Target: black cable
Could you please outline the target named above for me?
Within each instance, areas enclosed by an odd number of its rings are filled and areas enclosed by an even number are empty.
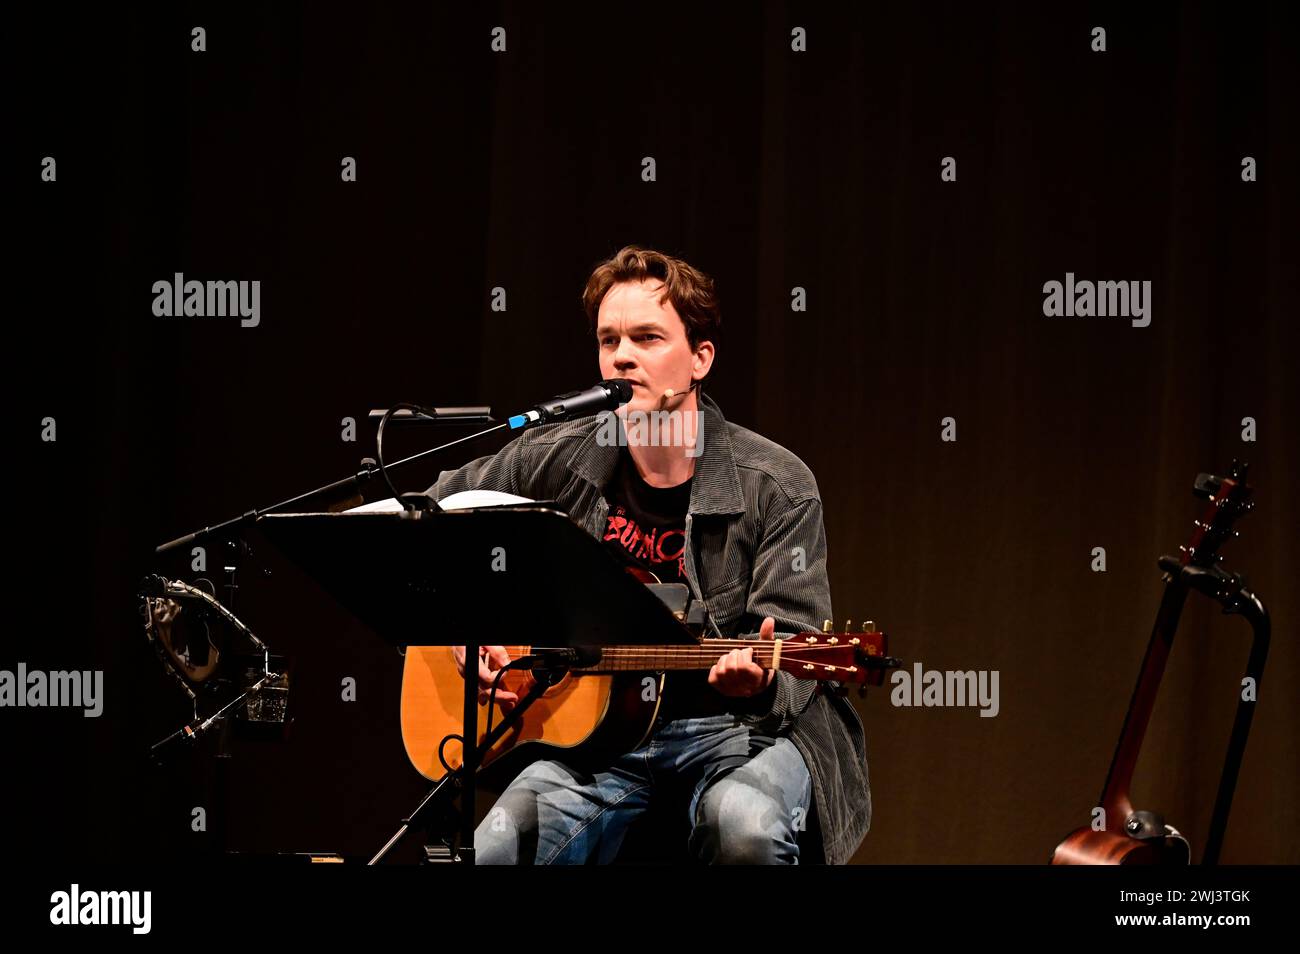
[[[516,666],[520,660],[511,660],[508,664],[497,671],[490,691],[488,703],[488,720],[487,729],[485,735],[490,736],[492,729],[492,722],[496,691],[500,682],[506,671]]]
[[[501,679],[506,671],[525,659],[521,656],[519,660],[513,660],[504,667],[497,671],[491,690],[488,703],[488,723],[485,736],[490,735],[492,728],[492,710],[495,703],[495,694]],[[444,747],[449,741],[456,740],[464,744],[463,735],[450,734],[441,740],[438,747],[437,756],[445,771],[449,773],[454,771],[447,761],[443,753]]]
[[[448,763],[443,752],[445,746],[449,741],[456,740],[461,742],[463,747],[464,741],[462,735],[453,734],[449,734],[442,739],[438,746],[437,755],[439,760],[447,774],[451,774],[455,771]]]
[[[548,689],[554,682],[548,670],[536,668],[536,664],[540,657],[534,656],[522,656],[509,662],[497,671],[489,694],[488,707],[488,723],[485,735],[490,735],[492,728],[492,716],[497,688],[505,672],[512,669],[522,669],[526,668],[536,672],[544,673]],[[517,699],[516,706],[524,701],[521,695]]]
[[[398,403],[389,408],[382,417],[378,425],[376,445],[378,470],[394,499],[405,508],[415,510],[415,505],[402,501],[388,474],[384,460],[383,447],[383,439],[385,426],[395,412],[399,410],[406,410],[419,415],[432,418],[437,417],[436,412],[411,403]]]

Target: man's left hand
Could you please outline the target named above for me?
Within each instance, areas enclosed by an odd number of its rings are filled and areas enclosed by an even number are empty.
[[[724,695],[734,697],[747,697],[760,694],[769,687],[775,676],[775,670],[762,668],[753,662],[753,650],[751,646],[723,654],[709,672],[708,683]],[[775,619],[767,616],[763,621],[758,634],[760,639],[774,639]]]

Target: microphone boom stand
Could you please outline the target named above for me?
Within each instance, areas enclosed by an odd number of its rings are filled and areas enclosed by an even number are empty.
[[[162,544],[155,548],[155,554],[161,555],[191,543],[215,536],[228,537],[234,532],[252,524],[261,516],[286,510],[311,499],[339,494],[344,491],[358,492],[381,474],[375,461],[368,458],[362,461],[362,470],[350,476],[330,483],[263,508],[252,510],[218,524],[195,531]],[[425,450],[386,465],[384,469],[392,471],[441,451],[512,426],[507,421],[436,447]]]

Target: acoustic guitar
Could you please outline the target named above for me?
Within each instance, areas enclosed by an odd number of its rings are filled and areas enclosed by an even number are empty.
[[[752,646],[754,663],[804,679],[880,685],[885,669],[899,664],[887,655],[887,636],[867,622],[859,633],[811,632],[784,639],[703,639],[693,644],[665,646],[604,646],[598,662],[571,667],[527,708],[520,719],[490,750],[478,749],[484,781],[490,786],[498,773],[513,773],[533,759],[560,755],[571,764],[606,764],[618,755],[636,749],[651,733],[660,707],[666,671],[709,670],[723,653]],[[464,685],[450,646],[411,646],[406,649],[401,700],[401,726],[406,752],[416,770],[432,780],[461,765]],[[533,686],[535,678],[531,670],[507,670],[499,686],[523,699]],[[495,702],[490,713],[486,704],[479,704],[479,744],[492,726],[499,725],[503,713]],[[505,646],[512,660],[547,651],[535,646]]]

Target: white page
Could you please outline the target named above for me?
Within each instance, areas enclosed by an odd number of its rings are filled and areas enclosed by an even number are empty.
[[[466,509],[534,502],[530,499],[502,492],[487,490],[470,490],[452,494],[437,501],[444,510]],[[402,508],[395,498],[387,498],[349,509],[346,513],[386,513],[399,512]]]

